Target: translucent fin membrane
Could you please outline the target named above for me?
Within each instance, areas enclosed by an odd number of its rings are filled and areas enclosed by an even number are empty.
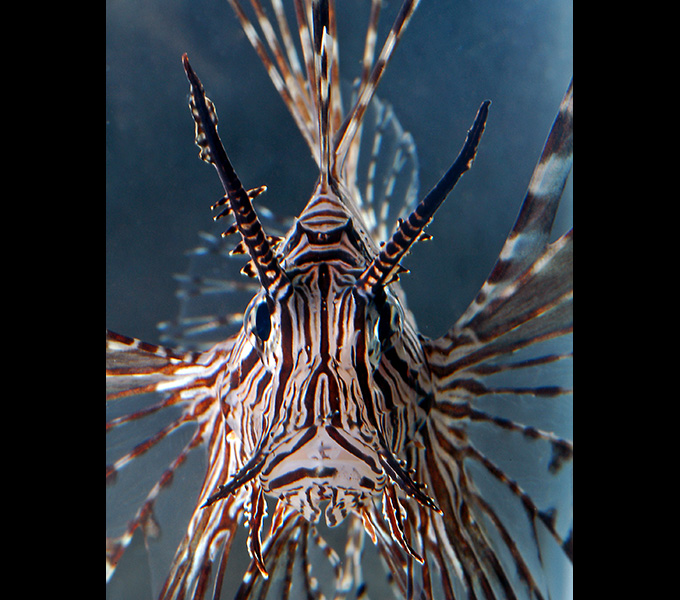
[[[271,226],[278,219],[254,203],[261,182],[240,183],[217,137],[216,112],[187,61],[201,157],[217,167],[227,195],[213,206],[227,237],[204,235],[187,274],[178,278],[184,310],[176,322],[165,324],[165,334],[194,352],[159,346],[107,331],[107,580],[116,581],[117,571],[136,544],[145,546],[156,596],[163,598],[231,597],[253,599],[384,597],[376,564],[382,564],[396,598],[560,598],[551,566],[556,555],[565,562],[573,560],[571,407],[573,231],[555,237],[551,230],[572,160],[573,94],[570,86],[532,178],[518,217],[486,282],[457,322],[439,339],[425,339],[402,304],[396,280],[408,251],[474,157],[486,119],[485,102],[453,167],[419,204],[417,197],[417,161],[412,140],[373,92],[418,2],[404,1],[384,42],[377,35],[381,2],[371,2],[356,94],[345,114],[340,95],[339,28],[335,3],[298,0],[288,16],[279,0],[267,8],[252,0],[249,15],[235,0],[230,3],[319,164],[325,194],[342,188],[345,203],[357,206],[356,216],[330,215],[342,225],[328,232],[293,226],[283,244]],[[296,475],[269,487],[265,476],[281,463]],[[309,260],[303,266],[287,259],[293,240]],[[321,513],[343,523],[333,530],[313,522]],[[367,475],[356,483],[343,460],[361,467]],[[365,227],[376,246],[388,240],[379,252],[356,234]],[[290,482],[304,482],[302,491],[284,488]],[[280,265],[292,265],[290,279]],[[300,41],[290,32],[294,21]]]

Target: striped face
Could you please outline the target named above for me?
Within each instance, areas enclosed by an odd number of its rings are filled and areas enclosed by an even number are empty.
[[[253,278],[249,283],[215,280],[211,269],[190,269],[185,298],[244,289],[254,294],[244,313],[242,328],[195,352],[152,345],[107,330],[107,397],[113,412],[107,423],[112,458],[107,465],[107,485],[115,490],[107,517],[107,582],[138,530],[149,548],[176,522],[174,497],[164,501],[180,468],[195,469],[196,450],[207,449],[207,467],[189,520],[158,598],[204,598],[212,583],[212,598],[225,597],[221,588],[240,579],[236,599],[289,599],[305,591],[308,598],[368,597],[361,559],[365,533],[377,547],[396,595],[405,598],[556,598],[546,564],[557,547],[569,561],[573,560],[570,498],[556,498],[555,490],[569,487],[573,444],[556,429],[551,413],[571,410],[562,370],[571,366],[573,230],[551,242],[553,223],[573,158],[573,87],[568,89],[512,229],[492,271],[468,307],[441,337],[431,339],[418,333],[397,282],[408,254],[462,175],[472,166],[486,124],[490,102],[483,101],[452,166],[419,202],[415,194],[417,162],[413,141],[374,92],[419,0],[404,0],[376,57],[380,0],[371,0],[359,78],[349,107],[343,108],[340,84],[337,12],[334,0],[296,0],[292,6],[300,42],[293,41],[283,2],[271,0],[272,20],[258,2],[250,2],[260,33],[239,2],[230,0],[245,34],[258,53],[310,149],[320,174],[310,200],[283,238],[273,235],[264,210],[255,210],[251,201],[266,187],[244,188],[219,137],[217,113],[185,54],[182,61],[190,86],[190,106],[201,158],[214,167],[224,190],[216,218],[234,219],[221,236],[239,235],[238,245],[228,254],[248,254],[243,272]],[[192,334],[235,322],[222,305],[206,315],[202,307],[179,318],[180,333]],[[230,554],[239,524],[247,524],[246,546],[251,560],[241,577],[234,578]],[[343,561],[314,525],[324,512],[329,527],[347,519]],[[208,235],[194,257],[223,260],[229,248]],[[140,500],[138,475],[173,453]],[[175,435],[185,445],[175,454],[170,438]],[[320,567],[318,549],[334,572]],[[268,495],[274,508],[267,526]]]
[[[269,295],[263,289],[246,309],[244,326],[229,364],[238,365],[228,377],[222,401],[229,426],[242,438],[246,455],[264,457],[258,477],[264,491],[274,497],[283,498],[311,521],[318,521],[322,503],[328,501],[324,514],[330,526],[339,524],[352,508],[363,507],[371,496],[381,494],[390,480],[380,456],[400,454],[406,440],[412,438],[417,417],[416,389],[424,387],[412,374],[412,369],[400,370],[406,361],[392,364],[400,352],[409,351],[409,364],[423,363],[422,352],[413,332],[403,332],[403,312],[394,295],[383,290],[376,297],[357,285],[357,278],[368,265],[367,252],[343,204],[333,193],[319,188],[285,242],[283,265],[290,282]]]

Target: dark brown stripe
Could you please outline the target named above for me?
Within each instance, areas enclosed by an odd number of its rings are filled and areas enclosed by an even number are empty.
[[[269,483],[269,490],[273,493],[278,489],[289,486],[299,481],[306,479],[318,480],[319,479],[331,479],[337,475],[337,469],[330,467],[324,467],[315,469],[303,468],[299,468],[273,479]]]

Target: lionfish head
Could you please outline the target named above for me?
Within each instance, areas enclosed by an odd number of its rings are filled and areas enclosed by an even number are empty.
[[[262,289],[248,305],[238,347],[244,354],[232,362],[238,364],[253,350],[261,365],[260,378],[267,383],[249,414],[249,426],[257,428],[251,453],[259,458],[248,469],[267,493],[297,508],[308,520],[317,521],[324,501],[326,523],[334,527],[352,510],[360,511],[388,488],[395,485],[433,509],[434,503],[413,480],[397,456],[408,433],[399,425],[414,421],[396,413],[404,409],[387,402],[383,389],[402,385],[407,373],[396,376],[380,366],[383,353],[392,350],[403,333],[404,314],[399,303],[386,285],[365,283],[373,265],[360,230],[335,191],[321,183],[283,245],[278,263],[285,275],[276,286]]]
[[[246,191],[235,173],[217,133],[217,115],[185,55],[184,66],[191,85],[191,107],[196,125],[196,138],[201,158],[215,166],[226,193],[218,205],[225,207],[220,216],[232,214],[235,222],[230,232],[241,234],[241,251],[249,255],[250,274],[257,277],[262,287],[246,310],[244,324],[230,357],[228,392],[222,398],[224,414],[232,433],[241,439],[245,465],[204,504],[209,505],[237,491],[249,488],[249,549],[263,575],[267,574],[260,555],[259,526],[266,510],[263,493],[278,498],[277,512],[282,505],[295,508],[310,521],[318,521],[324,502],[326,523],[334,527],[352,511],[360,516],[369,535],[377,540],[368,510],[377,496],[382,502],[383,513],[395,538],[410,555],[422,562],[405,538],[397,490],[428,509],[440,511],[421,484],[413,480],[405,461],[398,457],[418,422],[418,370],[427,371],[414,328],[405,325],[403,311],[389,287],[403,270],[401,262],[463,172],[470,166],[484,128],[489,102],[482,104],[461,154],[442,180],[405,220],[400,220],[393,235],[378,252],[366,233],[342,182],[342,166],[348,142],[355,133],[369,94],[361,93],[353,113],[344,124],[331,127],[331,73],[329,25],[323,18],[314,23],[314,45],[318,59],[319,182],[314,193],[282,245],[266,235],[251,200],[260,190]],[[406,399],[398,406],[393,398]]]

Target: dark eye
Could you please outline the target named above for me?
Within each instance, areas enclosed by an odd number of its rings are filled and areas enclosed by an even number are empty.
[[[271,332],[271,324],[269,308],[266,301],[263,301],[258,304],[256,309],[254,333],[263,342],[268,340]]]
[[[380,308],[379,318],[379,322],[377,331],[382,351],[389,349],[392,344],[392,336],[400,330],[401,326],[399,311],[396,306],[387,302]]]

